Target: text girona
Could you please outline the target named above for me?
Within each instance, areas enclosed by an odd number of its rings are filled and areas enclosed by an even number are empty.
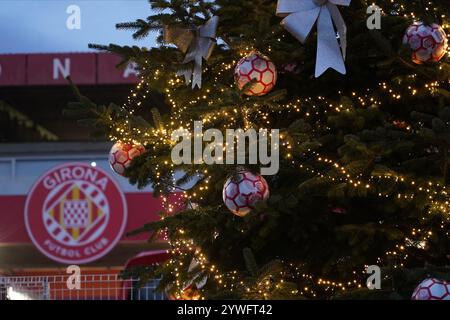
[[[60,184],[67,181],[78,180],[87,181],[92,183],[96,185],[105,191],[109,180],[105,177],[99,178],[98,176],[99,172],[90,168],[87,168],[79,166],[74,167],[66,167],[52,173],[45,177],[43,181],[43,184],[46,189],[50,190],[54,188]]]

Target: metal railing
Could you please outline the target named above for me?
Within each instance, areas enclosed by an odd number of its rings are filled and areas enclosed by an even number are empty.
[[[116,274],[97,274],[95,275],[79,275],[79,285],[74,288],[68,282],[70,275],[44,276],[28,276],[0,277],[0,301],[3,300],[166,300],[165,294],[155,290],[158,286],[160,279],[153,279],[143,283],[138,279],[122,279]]]

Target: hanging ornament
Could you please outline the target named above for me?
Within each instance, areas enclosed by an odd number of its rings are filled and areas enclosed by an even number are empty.
[[[450,300],[450,283],[445,281],[433,278],[430,278],[425,280],[418,285],[414,291],[411,300]]]
[[[198,271],[192,278],[192,279],[185,284],[186,288],[190,287],[194,284],[196,289],[201,289],[206,285],[208,278],[202,271]],[[193,257],[190,264],[188,269],[188,273],[192,273],[195,270],[199,268],[200,264],[199,264],[197,259]]]
[[[421,64],[431,62],[439,62],[445,55],[448,48],[448,42],[446,34],[442,27],[437,24],[426,25],[424,22],[414,22],[410,27],[408,27],[403,39],[403,44],[408,45],[412,52],[412,61],[417,64]]]
[[[350,5],[351,0],[278,0],[277,9],[277,15],[285,18],[281,23],[283,27],[303,44],[304,44],[308,36],[316,23],[317,21],[317,51],[315,75],[316,78],[323,74],[328,68],[332,68],[342,74],[346,74],[346,70],[344,62],[346,55],[346,51],[347,39],[346,41],[347,28],[345,22],[338,9],[337,5],[348,6]],[[336,34],[335,27],[338,33],[338,38]]]
[[[124,176],[125,169],[129,167],[133,158],[139,156],[145,152],[145,148],[141,145],[137,144],[130,144],[118,142],[114,144],[109,153],[109,163],[113,171],[120,175]]]
[[[179,296],[177,300],[200,300],[201,296],[201,295],[200,291],[196,288],[195,284],[191,284],[183,289]]]
[[[201,296],[201,294],[199,290],[193,284],[176,293],[172,292],[172,288],[170,286],[166,288],[165,293],[168,299],[171,300],[200,300]]]
[[[183,64],[194,62],[194,67],[190,69],[180,71],[177,75],[184,76],[187,84],[189,84],[192,80],[192,88],[198,87],[201,88],[202,82],[202,65],[203,59],[208,60],[212,53],[216,43],[216,32],[219,20],[218,16],[214,16],[203,25],[195,28],[187,29],[176,27],[165,26],[163,32],[163,37],[165,42],[175,44],[186,56],[183,62]]]
[[[201,294],[200,290],[206,285],[208,278],[202,271],[200,271],[193,275],[192,279],[183,284],[183,289],[176,293],[172,292],[172,286],[167,287],[165,291],[167,296],[168,296],[169,300],[198,300],[201,298]],[[198,263],[197,259],[193,258],[190,264],[188,269],[188,273],[192,272],[199,267],[199,263]]]
[[[274,63],[267,57],[257,52],[253,52],[240,60],[236,66],[234,74],[236,83],[241,91],[249,82],[255,81],[253,85],[243,93],[250,96],[261,96],[265,95],[271,91],[275,85],[277,80],[277,71]]]
[[[240,171],[236,176],[229,179],[226,182],[223,189],[223,200],[228,209],[237,216],[244,217],[254,208],[257,202],[262,201],[266,201],[269,197],[269,187],[265,179],[261,175],[252,173],[248,171]]]

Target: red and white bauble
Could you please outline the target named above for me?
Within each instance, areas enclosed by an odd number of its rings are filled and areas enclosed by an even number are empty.
[[[235,179],[231,178],[226,181],[223,190],[223,200],[228,209],[236,215],[242,217],[246,216],[254,207],[256,203],[260,201],[266,201],[269,197],[269,187],[265,179],[261,175],[252,173],[248,171],[242,171],[236,174]]]
[[[234,74],[236,83],[240,90],[241,90],[250,82],[254,80],[256,81],[253,85],[243,93],[250,96],[261,96],[265,95],[271,91],[275,85],[277,80],[277,72],[275,64],[267,57],[257,52],[253,52],[241,59],[236,66]]]
[[[445,281],[433,278],[429,278],[420,283],[414,291],[412,296],[412,300],[450,300],[450,283]]]
[[[421,64],[431,62],[438,62],[444,57],[447,52],[448,46],[448,39],[442,27],[437,24],[426,25],[422,22],[414,22],[407,30],[403,39],[403,43],[411,48],[412,52],[412,61],[417,64]]]
[[[109,156],[109,163],[113,171],[120,175],[124,175],[125,169],[129,167],[132,161],[135,157],[139,156],[145,152],[145,148],[141,145],[137,144],[128,144],[126,143],[118,142],[113,145],[110,151]]]

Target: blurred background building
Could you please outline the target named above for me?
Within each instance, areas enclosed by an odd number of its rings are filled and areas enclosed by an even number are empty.
[[[153,197],[151,187],[141,191],[130,185],[126,179],[115,174],[109,169],[108,154],[111,144],[102,136],[92,137],[93,128],[79,126],[75,120],[64,116],[62,110],[74,97],[65,77],[69,75],[82,92],[98,104],[124,103],[138,81],[138,77],[132,65],[117,70],[116,65],[121,59],[110,54],[93,52],[87,49],[89,42],[105,44],[110,43],[149,46],[153,43],[135,43],[130,34],[116,32],[114,23],[144,18],[146,10],[150,10],[147,1],[39,1],[5,0],[0,2],[0,274],[9,276],[50,275],[65,273],[66,265],[53,260],[40,252],[31,240],[24,223],[25,204],[33,186],[40,177],[57,166],[75,162],[88,164],[93,167],[104,169],[119,186],[125,197],[128,210],[128,217],[125,229],[118,244],[106,255],[81,267],[84,273],[116,273],[122,270],[129,259],[144,252],[166,248],[163,240],[149,245],[145,236],[127,237],[126,233],[140,227],[144,224],[159,218],[158,214],[162,209],[161,200]],[[68,5],[78,5],[81,10],[81,30],[69,30],[66,25]]]

